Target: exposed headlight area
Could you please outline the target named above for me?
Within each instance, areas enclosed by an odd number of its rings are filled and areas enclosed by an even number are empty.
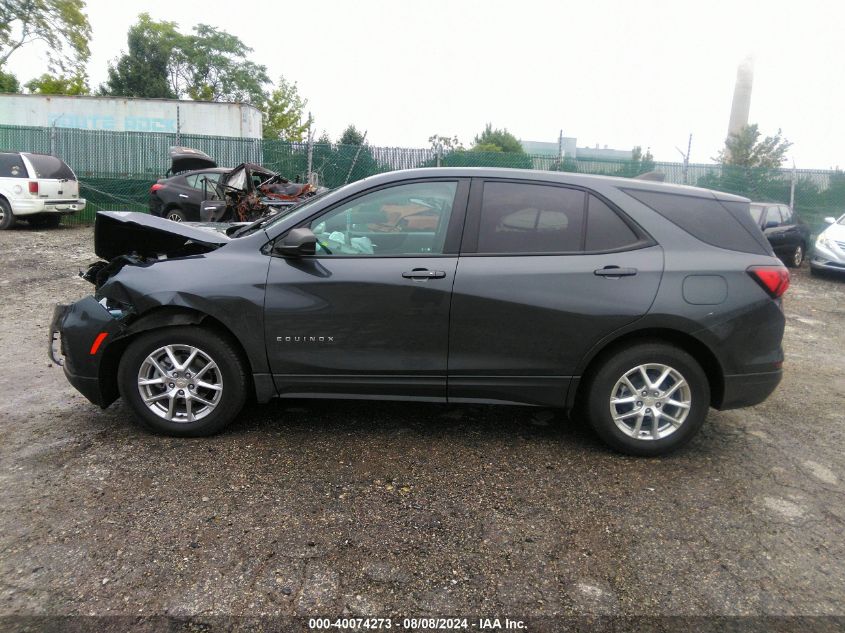
[[[98,303],[107,310],[112,317],[116,319],[121,319],[131,312],[131,307],[110,297],[103,297],[99,299]]]

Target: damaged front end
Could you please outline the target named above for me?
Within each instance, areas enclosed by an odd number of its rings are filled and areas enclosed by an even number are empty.
[[[125,212],[99,212],[95,226],[95,252],[101,259],[79,275],[96,286],[95,294],[70,305],[59,305],[55,307],[49,330],[49,354],[52,361],[62,367],[69,382],[93,403],[105,408],[119,396],[114,380],[102,378],[116,376],[117,366],[124,339],[133,332],[138,314],[132,297],[120,283],[106,293],[104,287],[125,267],[148,267],[167,260],[200,256],[215,250],[231,241],[219,224],[215,229],[202,228],[139,213]]]
[[[208,253],[231,241],[222,225],[218,224],[213,228],[185,223],[175,223],[165,219],[141,213],[107,211],[98,213],[95,224],[95,254],[102,259],[91,265],[81,276],[99,288],[126,265],[144,266],[162,260]]]

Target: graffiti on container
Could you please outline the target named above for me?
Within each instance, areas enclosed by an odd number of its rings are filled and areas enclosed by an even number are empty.
[[[166,118],[135,116],[126,116],[122,118],[109,115],[81,114],[54,114],[49,117],[50,126],[83,129],[152,132],[177,132],[177,123],[175,118]]]

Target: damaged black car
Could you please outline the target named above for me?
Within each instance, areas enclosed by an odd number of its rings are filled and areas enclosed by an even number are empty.
[[[217,223],[195,226],[137,213],[100,212],[95,225],[95,251],[101,259],[83,275],[96,286],[94,295],[55,309],[50,329],[50,353],[72,384],[92,402],[106,408],[120,396],[143,424],[154,431],[181,436],[209,435],[235,419],[247,398],[358,398],[532,405],[580,410],[609,445],[630,454],[655,455],[679,448],[699,431],[710,407],[728,409],[755,404],[767,398],[781,380],[783,319],[781,299],[790,277],[749,214],[747,199],[701,189],[615,178],[502,169],[434,168],[381,174],[315,197],[285,212],[244,225]]]
[[[165,178],[160,179],[151,186],[149,194],[150,214],[178,222],[250,222],[295,205],[318,193],[320,189],[307,183],[296,183],[265,167],[252,163],[243,163],[234,168],[219,168],[215,160],[203,152],[194,148],[175,146],[170,149],[171,166]]]

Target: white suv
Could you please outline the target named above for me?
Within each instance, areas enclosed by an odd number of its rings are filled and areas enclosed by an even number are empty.
[[[26,219],[33,226],[57,226],[61,215],[70,214],[84,209],[87,201],[79,198],[79,185],[75,175],[65,162],[54,156],[43,154],[23,152],[0,152],[0,231],[14,226],[16,218]]]

